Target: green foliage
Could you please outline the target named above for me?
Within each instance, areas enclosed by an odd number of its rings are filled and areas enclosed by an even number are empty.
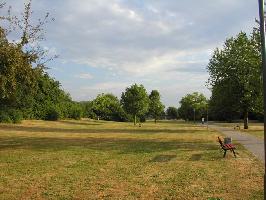
[[[52,121],[56,121],[60,119],[62,115],[61,111],[56,107],[54,106],[52,107],[51,107],[48,109],[47,109],[45,117],[45,120]]]
[[[96,117],[100,119],[111,121],[127,121],[127,116],[123,109],[122,108],[119,101],[117,97],[116,97],[112,94],[100,94],[102,95],[98,95],[92,102],[91,107],[92,112],[95,113]]]
[[[175,107],[168,107],[166,111],[166,115],[167,119],[178,119],[179,115],[178,114],[178,109]]]
[[[6,108],[5,108],[0,111],[0,122],[7,123],[20,123],[23,119],[22,113],[18,110]]]
[[[126,91],[122,93],[121,99],[121,103],[125,111],[129,114],[133,116],[134,116],[134,124],[136,124],[136,120],[138,116],[142,116],[146,114],[148,112],[149,106],[149,98],[147,94],[146,90],[143,85],[137,86],[139,85],[135,84],[130,87],[126,88]]]
[[[13,123],[20,123],[23,119],[23,115],[21,111],[12,109],[8,111],[9,113],[10,119],[11,119]]]
[[[164,106],[160,100],[160,95],[158,91],[156,90],[152,90],[150,95],[149,96],[149,115],[153,117],[155,121],[156,124],[156,122],[162,115],[164,111],[165,106]]]
[[[3,32],[0,36],[0,96],[0,104],[10,107],[16,108],[20,108],[26,105],[20,102],[25,102],[29,99],[26,97],[33,95],[35,88],[35,71],[32,67],[25,54],[19,47],[12,43],[8,43]]]
[[[67,118],[80,119],[82,114],[82,109],[80,105],[72,101],[70,96],[66,93],[60,88],[60,83],[52,78],[46,73],[42,74],[43,73],[40,73],[37,82],[37,89],[36,94],[34,97],[34,101],[32,111],[32,115],[37,119],[46,119],[50,120],[50,117],[47,117],[47,113],[53,113],[55,109],[59,114],[59,118],[63,118],[61,119]],[[56,107],[56,109],[53,108]]]
[[[263,113],[262,102],[262,84],[262,78],[261,57],[260,48],[259,31],[255,29],[249,37],[245,32],[240,32],[236,37],[232,37],[226,40],[222,49],[216,49],[207,67],[210,77],[208,82],[212,89],[212,96],[210,100],[211,112],[216,119],[218,115],[230,120],[239,113],[244,116],[246,122],[247,122],[248,113],[251,112]],[[245,122],[245,128],[247,125]]]
[[[206,97],[202,94],[197,92],[195,92],[191,94],[188,94],[184,97],[182,98],[180,102],[180,106],[178,110],[179,115],[182,119],[187,120],[193,120],[194,118],[194,109],[195,111],[195,119],[198,120],[203,116],[206,114],[207,106],[207,101]]]
[[[69,109],[69,116],[68,116],[69,118],[78,120],[81,119],[82,115],[82,109],[80,105],[78,104],[76,104],[72,103]]]
[[[83,117],[87,118],[96,119],[97,117],[95,113],[94,113],[92,109],[93,107],[93,102],[91,101],[82,101],[84,102],[79,102],[79,104],[82,110],[82,113]]]
[[[3,123],[12,123],[12,121],[8,113],[6,112],[0,111],[0,122]]]

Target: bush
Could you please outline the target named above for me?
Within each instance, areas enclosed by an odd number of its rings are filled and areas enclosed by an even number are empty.
[[[77,120],[81,119],[82,115],[82,109],[81,108],[77,106],[73,106],[70,111],[69,117],[72,119],[76,119]]]
[[[23,119],[23,115],[21,111],[12,109],[8,111],[10,112],[9,113],[10,119],[11,119],[13,123],[21,123],[21,122]]]
[[[140,116],[139,119],[140,122],[142,123],[146,122],[146,117],[144,116]]]
[[[59,111],[60,110],[54,107],[53,107],[49,109],[48,110],[46,114],[45,119],[45,120],[52,121],[56,121],[60,119],[61,117],[61,112]]]
[[[23,119],[22,111],[21,113],[20,111],[13,109],[5,109],[0,112],[0,122],[5,123],[20,123]]]
[[[12,123],[12,121],[8,113],[3,111],[1,111],[0,114],[0,122],[3,123]]]

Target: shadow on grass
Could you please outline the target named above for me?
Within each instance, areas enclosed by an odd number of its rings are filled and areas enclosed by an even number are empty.
[[[202,130],[198,130],[176,129],[147,129],[139,128],[131,129],[133,128],[127,129],[114,129],[110,128],[104,129],[105,128],[94,127],[86,129],[81,129],[79,128],[75,129],[71,128],[71,129],[66,128],[46,127],[27,127],[23,126],[5,125],[1,124],[3,125],[0,125],[0,129],[3,130],[11,132],[12,131],[33,132],[41,132],[46,133],[44,132],[57,133],[104,133],[102,134],[109,133],[133,133],[137,134],[150,133],[193,133],[202,132]]]
[[[28,149],[36,151],[51,151],[51,152],[67,150],[68,151],[73,151],[82,152],[90,150],[101,151],[112,151],[117,152],[120,154],[133,154],[150,153],[163,152],[172,150],[177,151],[198,151],[213,150],[217,150],[217,145],[214,143],[197,142],[171,141],[162,141],[146,139],[135,139],[127,138],[129,139],[109,138],[49,138],[41,137],[43,138],[25,137],[11,137],[7,138],[0,138],[0,150],[10,149],[15,150]]]
[[[151,161],[152,162],[168,162],[174,158],[178,157],[175,155],[157,155],[159,156],[155,156]]]
[[[91,126],[95,126],[102,125],[105,123],[96,122],[86,121],[88,122],[84,121],[56,121],[59,123],[70,125],[80,125]]]
[[[190,159],[190,161],[197,161],[201,159],[202,158],[202,154],[193,154]]]

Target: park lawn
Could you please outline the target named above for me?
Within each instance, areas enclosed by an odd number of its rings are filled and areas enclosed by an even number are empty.
[[[206,127],[176,122],[165,121],[155,124],[151,122],[146,123],[141,127],[135,127],[130,123],[124,123],[83,120],[77,121],[68,120],[56,122],[36,121],[25,121],[21,124],[16,125],[0,124],[0,199],[183,199],[206,199],[210,198],[233,199],[263,199],[263,165],[238,144],[238,158],[234,159],[230,152],[225,159],[215,138],[220,134],[214,131],[206,130]]]

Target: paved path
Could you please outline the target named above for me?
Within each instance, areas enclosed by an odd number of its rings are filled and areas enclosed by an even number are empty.
[[[249,135],[245,133],[232,130],[232,128],[223,127],[215,125],[209,125],[209,127],[218,131],[224,134],[225,136],[230,137],[233,139],[231,140],[235,140],[242,144],[245,148],[254,154],[257,158],[263,162],[265,162],[264,151],[264,142],[263,140],[251,135]]]

